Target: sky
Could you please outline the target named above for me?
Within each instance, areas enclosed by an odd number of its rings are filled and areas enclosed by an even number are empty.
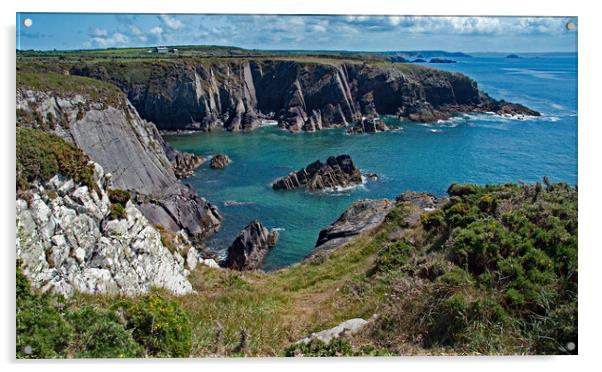
[[[92,49],[115,47],[141,47],[161,45],[218,45],[235,46],[250,49],[390,51],[397,50],[438,50],[470,52],[577,52],[577,31],[567,31],[566,22],[578,23],[575,17],[441,17],[419,16],[343,16],[321,15],[231,15],[155,14],[43,13],[17,13],[17,49],[53,50]],[[27,17],[33,21],[31,27],[24,27],[23,22]]]

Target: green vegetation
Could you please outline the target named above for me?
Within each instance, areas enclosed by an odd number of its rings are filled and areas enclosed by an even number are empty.
[[[102,297],[97,297],[91,302],[85,296],[67,300],[57,295],[41,294],[31,288],[18,263],[17,262],[16,277],[17,286],[16,299],[16,354],[17,358],[118,358],[151,356],[156,357],[182,357],[190,355],[191,335],[190,323],[186,315],[175,302],[167,300],[157,293],[134,299],[120,299],[116,304],[110,305],[112,301],[104,302]]]
[[[122,219],[127,217],[126,208],[126,204],[130,199],[130,195],[128,191],[119,189],[109,189],[108,192],[108,196],[111,203],[111,208],[109,216],[109,219],[113,220],[116,219]]]
[[[391,312],[381,321],[376,334],[383,339],[395,337],[391,332],[391,323],[400,322],[411,338],[421,339],[424,347],[445,347],[461,353],[545,354],[576,353],[576,349],[570,350],[566,346],[577,341],[577,190],[565,184],[551,184],[548,180],[546,188],[540,184],[519,186],[510,184],[501,186],[453,185],[449,189],[450,201],[441,209],[421,215],[423,238],[405,243],[414,246],[408,259],[408,247],[382,250],[376,264],[382,269],[392,271],[390,262],[394,262],[397,270],[393,283],[411,280],[421,288],[420,292],[405,296],[404,303],[391,306]],[[425,283],[418,282],[417,278],[407,274],[408,261],[418,263],[434,257],[449,268]],[[398,242],[390,247],[400,247]]]
[[[86,185],[90,188],[96,190],[97,186],[93,179],[94,168],[86,154],[75,145],[67,142],[53,134],[34,129],[17,127],[16,132],[16,182],[18,191],[25,191],[30,187],[30,183],[36,181],[46,181],[58,174],[73,178],[75,182]]]
[[[48,66],[40,66],[38,70],[17,71],[17,88],[27,88],[44,92],[52,91],[62,96],[70,96],[81,95],[86,96],[92,101],[115,107],[124,107],[127,102],[122,92],[115,85],[94,79],[85,77],[59,73],[55,71],[48,71]]]
[[[358,237],[335,251],[272,273],[238,272],[199,265],[189,278],[196,292],[183,296],[160,295],[131,300],[92,296],[79,298],[106,319],[111,319],[106,313],[116,312],[120,324],[144,350],[144,355],[297,356],[359,355],[538,354],[577,353],[577,304],[577,189],[564,184],[546,182],[542,184],[493,186],[451,185],[449,201],[426,213],[415,205],[399,202],[377,230]],[[71,305],[51,305],[41,308],[47,329],[58,328],[69,330],[64,336],[55,337],[56,332],[39,333],[46,350],[58,350],[58,356],[71,342],[74,327],[64,315]],[[373,319],[361,332],[327,344],[316,341],[303,346],[294,342],[311,333],[333,327],[346,319],[358,318]],[[149,328],[149,318],[159,320],[160,328]],[[129,306],[120,305],[121,301],[130,301]]]

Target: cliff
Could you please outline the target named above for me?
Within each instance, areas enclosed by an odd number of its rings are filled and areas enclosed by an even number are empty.
[[[49,292],[59,293],[67,297],[76,293],[108,293],[133,295],[147,292],[153,287],[165,288],[177,294],[191,293],[192,288],[186,276],[192,265],[186,266],[184,258],[177,252],[170,252],[163,244],[159,233],[129,200],[126,204],[122,218],[111,218],[111,204],[107,192],[111,179],[99,165],[94,164],[94,179],[97,190],[57,175],[47,182],[37,182],[16,200],[17,246],[17,258],[21,260],[25,274],[30,278],[33,286]],[[192,249],[190,256],[197,253]]]
[[[17,125],[51,132],[76,145],[111,174],[113,187],[130,191],[143,214],[154,224],[162,225],[173,231],[183,230],[197,244],[220,227],[221,217],[216,207],[179,182],[174,171],[178,156],[163,140],[154,125],[142,119],[124,95],[114,86],[87,78],[61,75],[50,73],[19,73],[17,81]],[[175,162],[170,161],[168,154]]]
[[[77,63],[68,67],[71,74],[87,76],[115,84],[124,92],[143,118],[156,124],[159,129],[171,130],[182,129],[210,130],[220,126],[231,131],[255,129],[264,117],[278,120],[280,125],[292,131],[314,131],[326,127],[342,126],[360,119],[364,116],[394,115],[411,120],[428,122],[448,118],[455,113],[476,112],[493,112],[501,114],[534,115],[540,114],[521,105],[493,99],[478,89],[477,82],[459,73],[451,73],[414,65],[380,62],[364,63],[357,61],[342,61],[301,58],[297,60],[273,59],[206,60],[181,58],[177,60]]]

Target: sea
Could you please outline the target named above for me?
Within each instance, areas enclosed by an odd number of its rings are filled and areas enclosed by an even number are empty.
[[[492,114],[459,115],[448,120],[429,124],[400,121],[392,117],[382,118],[394,129],[388,132],[349,135],[342,129],[329,129],[311,133],[289,133],[269,122],[251,133],[218,132],[164,135],[165,139],[176,149],[208,157],[217,153],[225,153],[234,161],[223,170],[210,169],[208,161],[182,182],[191,184],[201,196],[218,206],[224,218],[220,231],[206,243],[208,247],[222,258],[236,236],[250,221],[257,219],[269,229],[277,229],[280,233],[279,241],[266,257],[264,265],[265,270],[276,270],[301,261],[314,247],[319,231],[334,221],[355,201],[362,199],[393,198],[405,190],[423,191],[443,196],[451,183],[494,184],[512,182],[538,182],[546,175],[553,181],[576,185],[578,180],[577,138],[578,128],[577,103],[577,54],[532,54],[516,59],[495,55],[455,58],[456,64],[424,64],[432,67],[466,74],[477,81],[480,88],[495,98],[523,104],[542,113],[538,118],[504,117]],[[378,174],[378,180],[366,180],[364,184],[350,189],[311,193],[304,190],[274,191],[271,187],[272,181],[319,159],[323,161],[331,155],[349,154],[362,172]]]

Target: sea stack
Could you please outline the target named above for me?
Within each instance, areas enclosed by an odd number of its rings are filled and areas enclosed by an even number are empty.
[[[278,179],[273,182],[272,187],[275,190],[288,190],[300,188],[305,188],[309,191],[317,191],[327,189],[332,189],[357,185],[362,183],[362,179],[360,171],[356,166],[349,155],[343,154],[329,157],[325,164],[318,160],[303,168],[284,177]]]
[[[235,270],[243,271],[248,270],[260,270],[263,265],[263,260],[269,249],[276,244],[278,237],[278,232],[274,230],[270,231],[261,224],[258,220],[254,220],[240,232],[228,249],[228,253],[227,257],[221,264],[221,266]]]

